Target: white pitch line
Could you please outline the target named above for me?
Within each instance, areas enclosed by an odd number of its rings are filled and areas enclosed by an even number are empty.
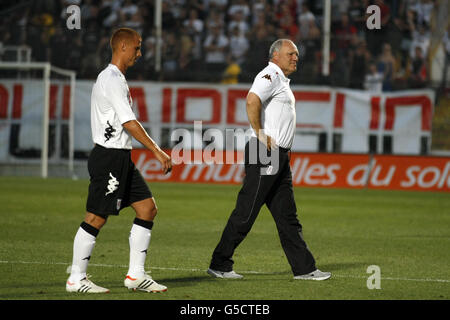
[[[381,277],[381,280],[406,281],[425,282],[429,282],[450,283],[450,280],[446,279],[433,279],[425,278],[427,279],[405,278]],[[64,262],[50,262],[28,261],[6,261],[0,260],[0,264],[27,264],[50,265],[63,265],[68,266],[71,264]],[[153,266],[149,269],[162,270],[182,271],[197,272],[205,272],[207,269],[191,268],[167,267],[161,267]],[[93,267],[122,268],[128,268],[128,265],[122,265],[100,264],[91,263],[88,265]],[[249,274],[272,275],[279,274],[275,272],[247,271],[238,271],[238,273]],[[333,272],[333,277],[348,278],[367,279],[367,277],[361,276],[346,275],[334,274]]]

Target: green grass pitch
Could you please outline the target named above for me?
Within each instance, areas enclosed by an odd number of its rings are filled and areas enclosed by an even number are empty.
[[[243,280],[212,279],[206,272],[212,252],[219,239],[228,217],[234,206],[239,186],[195,184],[149,183],[160,209],[155,221],[146,267],[156,281],[168,286],[168,291],[161,294],[149,294],[141,292],[130,292],[122,285],[128,263],[128,236],[134,216],[132,209],[124,209],[118,217],[111,217],[98,236],[88,271],[95,283],[111,289],[108,295],[69,294],[65,292],[66,270],[71,263],[73,239],[77,229],[83,218],[88,184],[88,180],[82,180],[0,177],[0,300],[69,299],[146,300],[301,300],[308,299],[333,300],[337,299],[364,300],[419,299],[450,300],[450,195],[446,193],[304,188],[294,188],[299,218],[303,226],[304,236],[316,259],[318,268],[334,273],[330,280],[320,282],[294,280],[279,241],[274,222],[268,210],[264,206],[248,236],[236,251],[234,269],[245,276]],[[367,268],[372,265],[379,266],[381,272],[380,289],[369,290]]]

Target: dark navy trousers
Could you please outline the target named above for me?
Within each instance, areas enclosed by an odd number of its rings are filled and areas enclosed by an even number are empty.
[[[275,221],[281,243],[294,275],[300,275],[312,272],[316,269],[314,257],[307,247],[302,235],[302,227],[298,219],[292,184],[292,176],[290,166],[290,155],[289,150],[278,148],[278,170],[272,170],[271,174],[261,174],[265,172],[270,172],[269,165],[261,163],[259,155],[256,162],[250,160],[257,158],[248,153],[256,151],[249,148],[250,142],[248,142],[245,151],[245,175],[242,187],[238,195],[236,205],[229,218],[218,244],[213,253],[210,268],[215,270],[227,272],[232,270],[234,262],[232,258],[235,250],[251,229],[263,205],[266,204]],[[256,141],[257,148],[266,148],[262,143]]]

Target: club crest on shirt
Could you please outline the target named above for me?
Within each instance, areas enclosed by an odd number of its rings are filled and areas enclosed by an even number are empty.
[[[271,76],[268,74],[265,75],[261,78],[264,78],[270,81],[271,83],[272,81]]]

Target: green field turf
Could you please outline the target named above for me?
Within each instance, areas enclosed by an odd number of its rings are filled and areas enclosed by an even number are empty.
[[[249,235],[236,251],[234,269],[246,277],[242,280],[212,279],[206,272],[212,252],[234,205],[239,186],[227,186],[194,184],[150,183],[159,209],[153,230],[147,265],[154,279],[168,287],[167,293],[155,294],[128,291],[122,286],[128,263],[128,236],[134,216],[132,209],[127,208],[117,217],[111,217],[98,236],[88,271],[94,282],[111,290],[107,295],[69,294],[65,292],[66,270],[71,263],[73,238],[83,218],[88,180],[79,180],[0,177],[0,300],[17,299],[86,299],[211,300],[234,300],[373,299],[450,299],[450,195],[445,193],[301,188],[294,188],[299,217],[304,229],[304,236],[315,257],[319,268],[334,273],[330,280],[320,282],[294,280],[279,242],[274,222],[268,210],[264,207]],[[381,269],[381,289],[367,289],[367,267],[375,264]]]

